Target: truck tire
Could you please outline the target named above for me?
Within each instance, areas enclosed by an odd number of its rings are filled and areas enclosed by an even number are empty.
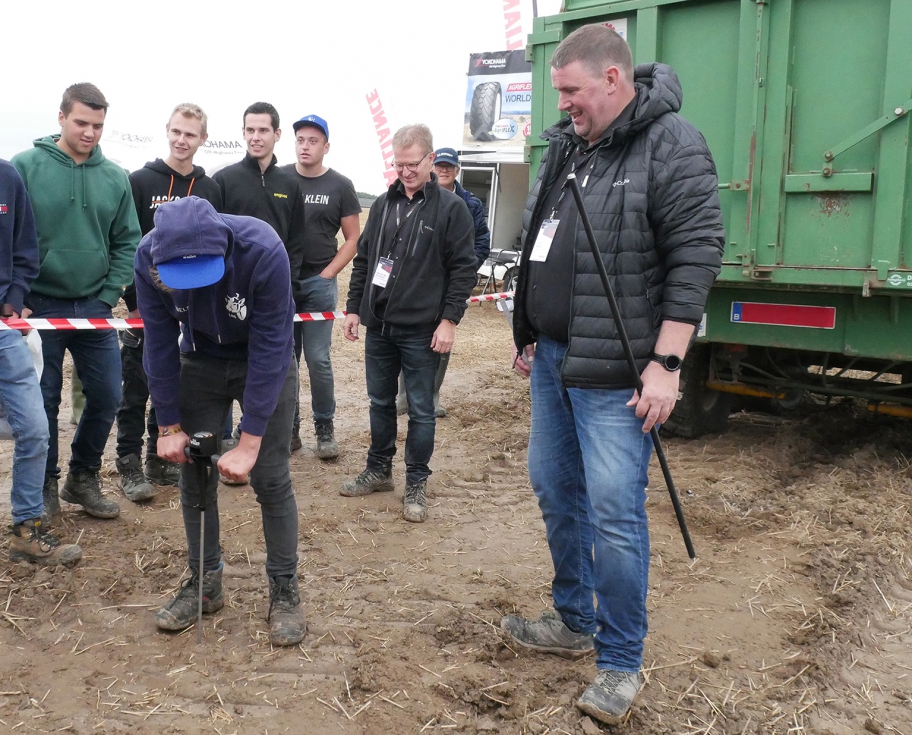
[[[477,85],[474,90],[469,115],[470,132],[474,140],[487,142],[494,139],[490,132],[496,122],[500,119],[502,100],[501,86],[499,82],[485,82]]]
[[[663,430],[667,433],[685,438],[697,438],[707,433],[717,433],[723,430],[726,424],[731,410],[732,394],[709,390],[705,385],[708,376],[709,360],[709,347],[705,345],[694,345],[681,367],[679,398],[671,415],[664,425]]]

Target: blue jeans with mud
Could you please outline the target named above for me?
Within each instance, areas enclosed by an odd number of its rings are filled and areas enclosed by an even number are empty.
[[[532,418],[528,458],[530,479],[543,516],[554,569],[552,592],[554,606],[567,626],[576,632],[595,633],[596,667],[636,673],[642,666],[643,643],[648,629],[646,607],[650,546],[645,504],[648,467],[653,447],[650,435],[642,432],[643,419],[637,418],[633,409],[625,405],[634,391],[565,388],[559,375],[568,344],[541,337],[537,344],[531,377]]]
[[[335,320],[300,322],[294,324],[295,344],[295,356],[299,366],[302,354],[308,371],[311,395],[311,408],[314,421],[333,420],[335,412],[334,381],[330,352],[332,336]],[[337,302],[337,278],[327,279],[317,275],[299,282],[301,297],[296,305],[299,312],[325,312],[335,310]],[[295,408],[294,430],[298,431],[300,423],[300,399]]]

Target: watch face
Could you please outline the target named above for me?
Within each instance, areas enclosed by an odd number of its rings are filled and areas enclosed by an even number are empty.
[[[667,370],[672,371],[676,371],[680,369],[682,363],[682,359],[676,355],[667,355],[663,361],[663,365]]]

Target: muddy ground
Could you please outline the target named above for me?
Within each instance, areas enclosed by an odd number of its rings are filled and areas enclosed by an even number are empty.
[[[185,569],[185,547],[177,490],[167,487],[147,505],[133,505],[119,493],[110,441],[103,472],[106,492],[121,502],[122,516],[115,521],[99,521],[64,503],[62,536],[84,546],[84,560],[71,571],[9,564],[0,549],[0,732],[145,733],[594,733],[600,730],[572,706],[595,672],[592,658],[576,663],[515,650],[497,628],[503,613],[536,614],[549,604],[550,563],[542,524],[525,469],[529,416],[528,384],[507,369],[509,336],[505,320],[491,303],[468,308],[442,393],[449,415],[439,421],[427,523],[417,526],[401,521],[402,454],[394,472],[400,490],[359,499],[341,498],[337,487],[362,469],[369,433],[361,345],[334,338],[340,459],[326,464],[312,454],[312,437],[291,460],[300,516],[300,577],[310,631],[300,647],[274,650],[266,636],[267,593],[259,512],[250,488],[220,488],[227,606],[204,623],[204,643],[197,646],[195,629],[176,635],[157,631],[152,611],[173,593]],[[842,405],[809,408],[789,417],[736,413],[724,433],[693,441],[669,440],[667,449],[698,553],[695,564],[687,559],[658,467],[653,468],[648,502],[653,552],[645,667],[648,683],[623,731],[636,734],[807,733],[912,733],[912,560],[909,555],[912,448],[910,425]],[[12,443],[1,442],[0,486],[8,488]],[[62,456],[72,433],[64,408]]]

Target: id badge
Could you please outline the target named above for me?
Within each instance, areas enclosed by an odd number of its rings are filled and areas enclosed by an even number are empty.
[[[545,219],[542,223],[540,230],[536,238],[530,258],[531,261],[541,262],[545,262],[552,245],[560,220],[552,219]]]
[[[377,286],[380,288],[384,288],[387,286],[391,273],[393,265],[393,261],[390,259],[381,257],[378,261],[377,267],[372,279],[372,284]]]

